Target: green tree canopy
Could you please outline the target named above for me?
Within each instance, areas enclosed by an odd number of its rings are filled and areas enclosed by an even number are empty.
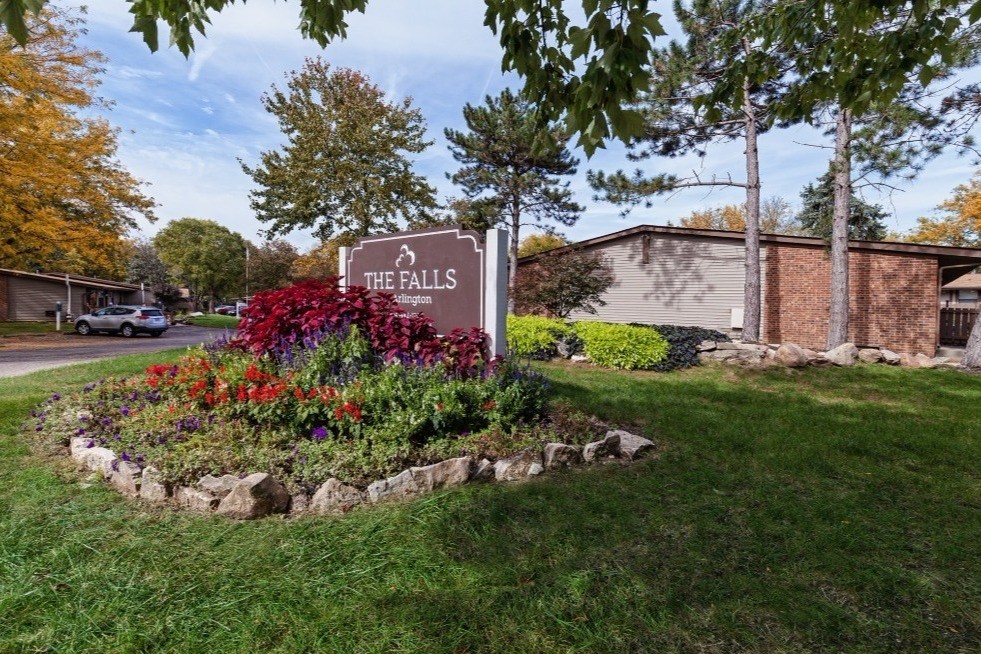
[[[263,242],[259,245],[247,244],[249,255],[247,274],[248,288],[250,294],[260,290],[283,288],[292,282],[291,271],[294,263],[300,255],[296,247],[282,239]]]
[[[234,232],[212,220],[193,218],[183,218],[169,222],[152,240],[162,261],[167,264],[174,278],[190,288],[194,300],[206,299],[213,304],[218,298],[240,293],[244,290],[246,240],[239,234]]]
[[[129,251],[126,280],[132,283],[144,283],[148,289],[152,291],[157,300],[167,307],[171,306],[180,300],[180,290],[172,282],[172,276],[168,267],[160,258],[159,253],[151,240],[143,238],[131,241],[127,246]]]
[[[400,219],[410,223],[436,208],[435,191],[421,176],[413,172],[409,155],[423,152],[432,142],[424,140],[425,126],[420,111],[411,107],[411,97],[398,102],[387,102],[383,92],[364,75],[351,69],[332,69],[326,61],[309,58],[301,70],[288,73],[285,91],[274,86],[261,100],[266,110],[276,117],[288,142],[279,149],[260,153],[261,164],[254,169],[242,162],[242,167],[258,187],[251,194],[251,205],[260,220],[270,224],[265,234],[272,236],[310,227],[318,237],[325,240],[338,233],[347,231],[360,236],[398,228]]]
[[[610,135],[626,140],[641,133],[641,121],[637,112],[623,107],[650,86],[653,39],[664,34],[659,14],[649,10],[650,0],[582,0],[580,4],[560,0],[486,0],[485,24],[497,35],[503,51],[502,68],[525,77],[524,93],[539,109],[543,123],[563,118],[589,155]],[[981,21],[981,0],[883,0],[876,2],[837,2],[833,0],[783,0],[732,36],[737,41],[744,37],[767,47],[777,41],[802,56],[794,62],[797,74],[805,82],[799,106],[804,115],[810,115],[815,104],[835,97],[859,115],[874,96],[888,103],[897,93],[915,64],[949,53],[949,39],[961,26]],[[152,51],[158,48],[158,20],[170,28],[170,42],[186,55],[194,48],[193,32],[203,33],[212,16],[235,0],[129,0],[134,21],[131,31],[141,33]],[[369,0],[299,0],[299,29],[303,35],[322,45],[347,35],[347,13],[364,12]],[[705,106],[742,105],[742,81],[772,76],[765,62],[750,57],[705,99]],[[20,42],[26,41],[25,12],[38,12],[48,0],[5,0],[0,3],[0,23]],[[826,30],[829,25],[836,27],[833,45],[821,48],[818,67],[808,53],[813,50],[815,30]],[[907,13],[903,32],[880,33],[870,28],[880,21]],[[795,104],[787,104],[789,111],[796,114]]]

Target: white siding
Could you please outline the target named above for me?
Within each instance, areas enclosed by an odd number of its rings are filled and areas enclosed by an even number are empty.
[[[587,248],[588,252],[602,254],[613,268],[616,280],[603,297],[607,305],[597,307],[597,314],[575,313],[569,317],[575,320],[588,319],[622,323],[666,324],[703,327],[729,332],[732,308],[742,308],[744,288],[744,244],[739,241],[650,233],[649,263],[643,264],[643,234],[637,234]]]

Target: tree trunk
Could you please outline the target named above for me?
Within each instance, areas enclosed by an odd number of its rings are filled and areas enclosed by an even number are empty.
[[[850,152],[851,124],[852,118],[850,110],[839,107],[837,119],[834,170],[834,202],[831,244],[831,296],[827,348],[832,349],[848,341],[849,315],[848,242],[851,189]]]
[[[742,339],[747,342],[756,342],[760,341],[761,305],[760,229],[759,221],[760,209],[760,189],[756,113],[751,101],[748,78],[743,80],[744,97],[743,110],[746,120],[746,167],[747,175],[745,221],[745,264],[744,307]]]
[[[981,369],[981,315],[979,315],[976,320],[968,340],[965,350],[965,354],[962,362],[965,367],[973,369]]]
[[[508,278],[507,282],[508,288],[508,293],[507,310],[509,314],[514,314],[516,305],[515,294],[517,271],[517,265],[519,241],[520,219],[520,206],[516,200],[512,205],[511,210],[511,218],[509,228],[509,257]]]

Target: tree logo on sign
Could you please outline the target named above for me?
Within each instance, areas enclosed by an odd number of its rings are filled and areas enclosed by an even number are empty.
[[[403,244],[400,249],[400,253],[396,260],[395,264],[397,268],[401,268],[404,261],[407,266],[413,266],[415,262],[415,253],[410,249],[408,245]]]

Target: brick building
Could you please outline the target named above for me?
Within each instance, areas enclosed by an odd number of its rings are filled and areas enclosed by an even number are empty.
[[[744,279],[744,233],[643,225],[553,250],[555,254],[575,249],[603,254],[616,276],[597,314],[574,314],[571,318],[630,323],[689,325],[716,329],[738,336],[742,324]],[[963,248],[884,242],[851,241],[849,245],[850,339],[859,346],[884,347],[899,352],[935,353],[939,335],[940,287],[981,265],[981,248]],[[765,342],[793,342],[808,348],[822,349],[826,343],[830,298],[830,263],[828,245],[820,238],[774,235],[761,236],[761,264],[763,295],[762,335]],[[519,259],[519,266],[532,264],[536,256]]]

